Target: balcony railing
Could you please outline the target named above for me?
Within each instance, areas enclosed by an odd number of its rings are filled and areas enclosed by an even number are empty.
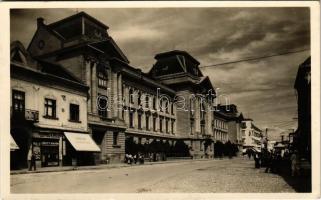
[[[28,121],[37,122],[39,121],[39,111],[28,109],[23,110],[25,111],[15,110],[11,109],[11,114],[12,118],[16,119],[20,119]]]

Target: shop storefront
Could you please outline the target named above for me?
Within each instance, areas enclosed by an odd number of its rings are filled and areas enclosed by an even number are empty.
[[[67,149],[68,155],[68,159],[66,156],[65,162],[75,166],[86,165],[95,165],[95,159],[96,153],[102,152],[98,146],[90,136],[89,134],[84,133],[64,132],[65,137],[67,141],[66,142]]]
[[[63,140],[63,134],[60,132],[49,132],[51,133],[43,132],[38,132],[40,133],[35,133],[33,134],[32,143],[32,151],[35,156],[36,160],[36,166],[39,167],[46,167],[61,166],[62,164],[62,159],[65,151],[63,150],[63,146],[65,146]]]
[[[86,133],[66,132],[56,132],[42,132],[34,133],[32,139],[32,145],[31,149],[36,159],[36,167],[52,167],[56,166],[81,165],[89,165],[94,164],[93,159],[96,152],[100,152],[100,149],[90,136],[90,135]]]

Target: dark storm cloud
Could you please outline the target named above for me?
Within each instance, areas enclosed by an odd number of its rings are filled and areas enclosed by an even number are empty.
[[[128,8],[126,9],[81,9],[111,27],[108,31],[130,60],[132,65],[148,71],[155,62],[154,58],[155,54],[174,49],[186,50],[200,61],[202,66],[241,59],[274,54],[301,49],[310,48],[310,16],[308,8],[160,8],[146,9]],[[240,110],[247,114],[263,127],[273,125],[272,121],[286,121],[293,118],[296,112],[296,100],[293,87],[298,65],[309,56],[309,51],[261,60],[224,65],[217,67],[201,68],[204,74],[209,76],[215,87],[219,87],[222,92],[230,95],[233,103],[237,104]],[[31,10],[13,10],[11,21],[11,40],[20,40],[27,46],[36,28],[36,18],[40,16],[45,18],[47,24],[76,13],[77,9],[33,9]]]

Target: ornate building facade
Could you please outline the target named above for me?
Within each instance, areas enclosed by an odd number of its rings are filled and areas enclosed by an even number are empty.
[[[199,68],[199,62],[185,51],[173,51],[161,53],[155,56],[156,62],[149,73],[145,73],[129,64],[129,60],[117,45],[108,32],[109,27],[84,12],[81,12],[50,24],[45,24],[43,17],[37,19],[37,29],[26,51],[36,60],[61,66],[65,73],[71,75],[88,89],[83,95],[86,99],[86,120],[82,120],[82,124],[86,122],[86,129],[100,149],[95,158],[96,163],[103,163],[120,161],[124,158],[126,140],[131,139],[143,144],[155,141],[167,142],[173,144],[179,141],[183,141],[189,146],[194,157],[202,157],[211,154],[215,140],[228,141],[228,126],[225,121],[222,125],[223,134],[216,134],[219,127],[214,127],[216,122],[212,103],[215,96],[215,90],[209,78],[203,75]]]

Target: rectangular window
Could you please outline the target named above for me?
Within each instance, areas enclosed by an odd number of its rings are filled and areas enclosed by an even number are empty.
[[[107,87],[107,75],[106,71],[102,70],[99,70],[97,75],[98,79],[98,87],[106,89]]]
[[[45,98],[45,117],[50,118],[56,118],[56,100]]]
[[[145,119],[146,121],[146,129],[148,132],[149,128],[149,116],[147,114]]]
[[[141,122],[141,114],[138,114],[138,129],[142,129]]]
[[[70,112],[69,111],[70,115],[70,121],[80,122],[79,121],[79,105],[74,104],[70,104],[69,110]]]
[[[133,100],[134,96],[133,98],[134,94],[133,89],[130,89],[129,91],[129,95],[130,103],[134,104],[132,103],[134,103],[134,98]]]
[[[171,106],[171,114],[174,115],[174,103],[172,103]]]
[[[132,120],[134,120],[133,116],[133,112],[130,112],[129,114],[129,118],[130,128],[133,128],[134,126],[134,121]]]
[[[171,122],[171,133],[174,134],[174,125],[175,121],[173,119]]]
[[[205,134],[205,128],[204,124],[201,124],[201,134]]]
[[[160,132],[163,132],[163,128],[162,130],[163,126],[162,124],[163,120],[160,116],[159,126],[160,126],[159,130],[160,128]]]
[[[156,97],[153,97],[153,109],[156,110]]]
[[[118,145],[118,132],[113,132],[113,145]]]
[[[157,131],[156,128],[156,117],[153,117],[153,131],[157,132],[155,131]]]
[[[169,122],[168,124],[169,120],[167,118],[165,122],[165,127],[166,133],[169,133]]]
[[[190,117],[193,118],[194,116],[194,102],[191,98],[190,100]]]
[[[12,90],[12,102],[13,112],[18,113],[18,112],[20,113],[24,113],[25,107],[25,93],[20,91],[14,90]]]
[[[194,120],[191,120],[190,125],[190,134],[193,135],[194,124]]]
[[[149,98],[148,94],[146,94],[145,99],[145,107],[148,108],[149,108]]]

